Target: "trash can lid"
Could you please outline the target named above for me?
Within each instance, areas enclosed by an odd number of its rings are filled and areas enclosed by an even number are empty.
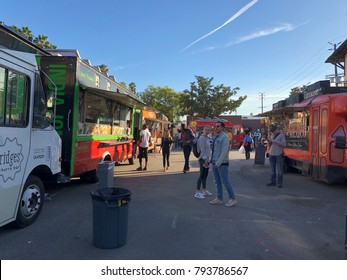
[[[127,189],[123,188],[100,188],[91,192],[91,195],[92,199],[103,201],[115,201],[123,199],[127,199],[130,200],[131,195],[131,191]]]

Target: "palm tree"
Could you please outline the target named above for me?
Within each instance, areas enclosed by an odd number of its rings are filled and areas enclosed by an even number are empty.
[[[130,82],[132,83],[129,83],[129,89],[134,93],[136,93],[136,84],[134,82]]]
[[[27,26],[23,27],[22,26],[21,32],[28,40],[32,42],[33,41],[33,37],[32,32]]]
[[[10,27],[12,28],[12,29],[18,33],[24,36],[30,41],[32,42],[33,41],[33,37],[32,32],[28,27],[22,27],[21,29],[14,25]]]
[[[48,39],[48,37],[44,35],[38,35],[34,40],[33,42],[40,47],[44,49],[56,49],[57,47],[49,42]]]
[[[108,67],[104,64],[102,64],[97,67],[99,67],[101,72],[107,75],[109,71]]]

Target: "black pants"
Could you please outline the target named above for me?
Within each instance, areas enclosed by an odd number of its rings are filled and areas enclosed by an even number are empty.
[[[139,158],[140,162],[142,162],[142,158],[144,158],[147,163],[148,159],[148,150],[147,146],[146,148],[139,146]]]
[[[184,160],[185,158],[184,170],[189,170],[189,160],[192,148],[191,145],[188,144],[183,146]]]
[[[170,165],[169,160],[170,154],[170,150],[166,151],[164,150],[162,151],[163,159],[163,167],[165,168],[167,162],[167,167],[171,166]]]
[[[206,183],[209,171],[209,168],[204,167],[204,162],[206,162],[202,159],[199,159],[200,173],[197,183],[197,190],[200,190],[202,184],[203,189],[206,189]]]

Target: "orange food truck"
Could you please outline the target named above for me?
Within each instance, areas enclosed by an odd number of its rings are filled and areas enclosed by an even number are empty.
[[[299,170],[302,174],[310,176],[315,179],[330,183],[336,183],[345,181],[347,176],[347,165],[346,150],[337,148],[335,144],[337,137],[346,137],[347,129],[347,87],[330,87],[330,81],[320,81],[308,86],[306,91],[297,96],[288,98],[273,104],[273,110],[265,113],[267,125],[274,123],[279,124],[285,134],[287,145],[284,150],[285,156],[285,166],[287,171],[294,169]]]

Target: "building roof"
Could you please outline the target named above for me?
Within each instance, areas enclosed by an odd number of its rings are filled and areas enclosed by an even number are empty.
[[[326,63],[332,63],[332,64],[344,62],[346,54],[347,54],[347,40],[345,40],[328,58],[326,61]]]

